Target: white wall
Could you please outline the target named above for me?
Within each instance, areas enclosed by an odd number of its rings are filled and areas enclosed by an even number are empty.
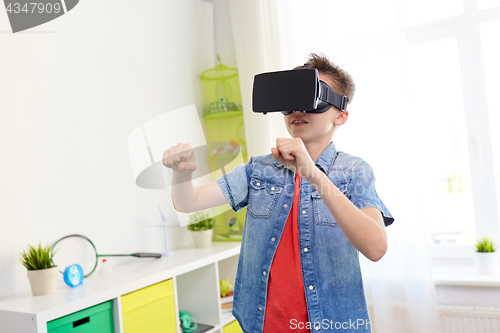
[[[86,0],[62,17],[24,32],[12,34],[6,12],[0,11],[0,296],[29,289],[25,268],[15,261],[20,249],[29,242],[52,242],[63,235],[81,233],[91,238],[101,253],[126,253],[164,250],[161,230],[147,226],[160,223],[157,204],[170,216],[175,216],[168,191],[141,189],[135,185],[129,161],[127,137],[132,130],[147,120],[171,110],[194,103],[202,115],[204,100],[203,89],[199,76],[202,71],[214,66],[213,4],[200,0],[138,1],[124,0]],[[171,249],[192,245],[191,235],[186,229],[168,228]],[[124,259],[112,259],[113,265]]]
[[[237,63],[233,30],[231,19],[229,0],[214,0],[214,23],[215,45],[215,50],[219,55],[222,63],[230,67],[238,67]]]

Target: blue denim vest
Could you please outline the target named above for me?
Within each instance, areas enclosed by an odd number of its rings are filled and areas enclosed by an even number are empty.
[[[216,180],[232,208],[236,212],[247,206],[247,210],[235,282],[232,313],[245,333],[259,333],[263,330],[269,270],[292,205],[295,184],[294,173],[280,164],[270,154],[251,157],[248,163],[240,164],[230,173]],[[347,239],[317,191],[301,177],[298,221],[301,252],[301,265],[308,313],[309,323],[290,322],[289,326],[283,328],[283,332],[299,327],[311,327],[313,332],[372,332],[367,308],[358,256],[359,252]],[[371,167],[362,159],[336,150],[332,141],[314,164],[359,208],[376,207],[381,211],[386,227],[395,220],[377,195],[374,185],[375,178]]]

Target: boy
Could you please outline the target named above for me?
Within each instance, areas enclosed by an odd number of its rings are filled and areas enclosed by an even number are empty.
[[[177,184],[171,191],[175,209],[182,212],[191,212],[228,203],[235,212],[247,206],[247,211],[234,289],[233,313],[245,333],[267,332],[372,332],[367,309],[358,257],[360,252],[372,261],[378,261],[387,251],[387,239],[385,228],[395,220],[377,195],[374,185],[375,180],[371,167],[361,158],[337,151],[331,139],[335,129],[347,121],[349,112],[340,110],[333,106],[328,111],[321,113],[305,113],[296,111],[284,116],[286,127],[293,139],[278,138],[270,154],[251,157],[248,163],[239,165],[230,173],[208,184],[195,188],[190,180],[196,165],[190,144],[180,144],[165,151],[163,163],[174,171],[172,182]],[[354,84],[349,74],[333,64],[325,57],[311,54],[306,67],[318,69],[320,80],[328,84],[337,94],[346,95],[349,104],[353,99]]]

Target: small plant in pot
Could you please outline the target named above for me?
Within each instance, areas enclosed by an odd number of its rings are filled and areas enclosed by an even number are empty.
[[[498,272],[498,256],[497,245],[488,237],[484,237],[477,240],[476,243],[475,262],[478,274],[494,274]]]
[[[193,238],[195,243],[195,247],[199,248],[210,247],[211,245],[213,233],[213,228],[215,224],[215,218],[211,217],[208,211],[200,211],[195,213],[190,216],[190,223],[188,226],[188,230],[192,231]]]
[[[55,253],[51,254],[51,246],[42,247],[41,241],[38,246],[33,246],[29,244],[26,249],[23,249],[19,256],[19,260],[27,269],[27,273],[30,283],[33,295],[44,295],[54,293],[57,289],[57,277],[59,273],[58,267],[53,264],[52,260]]]

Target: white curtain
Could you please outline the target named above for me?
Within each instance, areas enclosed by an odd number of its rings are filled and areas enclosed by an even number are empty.
[[[271,147],[275,147],[276,137],[290,137],[286,131],[281,113],[269,113],[265,115],[253,113],[251,107],[253,79],[255,75],[259,73],[283,69],[281,44],[280,40],[278,14],[278,1],[272,0],[255,0],[249,1],[229,0],[234,42],[241,89],[248,156],[262,155],[271,153]]]
[[[350,108],[349,120],[332,137],[337,149],[364,158],[373,167],[377,180],[376,186],[379,195],[395,218],[394,224],[386,228],[388,239],[388,252],[379,262],[372,262],[359,254],[373,332],[430,332],[429,325],[436,322],[436,296],[431,274],[430,250],[427,246],[421,200],[419,165],[423,158],[418,139],[425,127],[425,117],[410,111],[406,74],[408,50],[396,0],[366,1],[338,1],[326,0],[248,1],[234,0],[230,4],[243,101],[246,133],[250,156],[269,153],[277,137],[290,137],[284,128],[282,114],[263,115],[251,113],[251,96],[253,75],[265,71],[290,69],[305,62],[309,53],[324,53],[353,76],[358,88]]]

